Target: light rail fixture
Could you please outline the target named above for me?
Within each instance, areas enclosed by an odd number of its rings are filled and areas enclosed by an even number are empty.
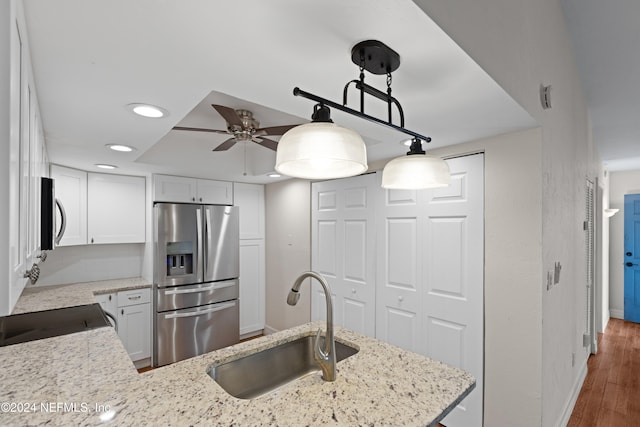
[[[278,144],[275,169],[284,175],[309,179],[322,179],[337,178],[357,175],[366,171],[368,167],[366,161],[366,147],[361,137],[354,131],[335,125],[330,118],[329,107],[339,110],[352,115],[396,130],[412,137],[412,149],[408,152],[408,156],[392,160],[383,172],[383,188],[430,188],[448,185],[450,178],[447,164],[441,159],[431,156],[426,156],[421,147],[421,142],[429,143],[432,139],[404,128],[404,113],[400,102],[392,96],[392,73],[400,66],[400,58],[397,53],[380,41],[368,40],[356,44],[352,49],[352,60],[360,69],[359,79],[349,81],[344,87],[342,104],[337,103],[304,91],[296,86],[293,91],[294,96],[301,96],[316,102],[311,122],[294,128],[284,134]],[[365,95],[372,96],[387,103],[388,119],[384,120],[365,113],[364,103]],[[364,82],[365,70],[373,74],[387,76],[387,91],[383,92]],[[352,83],[360,93],[360,111],[347,107],[348,88]],[[400,121],[399,125],[394,124],[392,119],[393,105],[397,109]]]

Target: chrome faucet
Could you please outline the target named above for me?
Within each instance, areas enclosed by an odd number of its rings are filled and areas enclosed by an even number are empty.
[[[301,274],[296,280],[287,297],[287,303],[292,306],[296,305],[300,297],[299,289],[304,279],[309,278],[314,278],[319,281],[323,288],[326,299],[326,306],[327,310],[326,317],[327,319],[324,349],[322,348],[320,340],[321,336],[321,328],[318,329],[315,340],[314,347],[314,359],[321,367],[323,374],[322,376],[325,381],[335,381],[336,377],[336,362],[332,307],[331,292],[328,284],[324,278],[318,273],[312,271],[308,271]]]

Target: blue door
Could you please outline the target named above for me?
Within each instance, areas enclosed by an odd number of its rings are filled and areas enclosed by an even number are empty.
[[[624,195],[624,294],[624,319],[630,321],[640,323],[640,194]]]

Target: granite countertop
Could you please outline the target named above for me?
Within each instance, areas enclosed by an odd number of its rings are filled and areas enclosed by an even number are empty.
[[[324,323],[315,322],[303,325],[140,374],[136,372],[114,330],[105,328],[0,348],[0,358],[4,366],[0,379],[0,402],[7,402],[14,407],[0,407],[0,425],[31,425],[48,423],[52,425],[99,425],[107,422],[116,425],[208,425],[267,426],[332,425],[341,426],[364,425],[433,425],[474,388],[476,382],[468,373],[433,360],[342,328],[335,328],[336,339],[359,349],[358,353],[338,363],[336,382],[323,382],[320,372],[310,374],[271,393],[252,400],[237,399],[227,394],[207,373],[211,367],[303,336],[314,335],[318,327],[324,328]],[[106,286],[95,285],[98,291],[111,290]],[[26,413],[24,404],[32,404]]]
[[[26,288],[18,300],[12,312],[14,314],[68,307],[78,305],[91,304],[96,302],[94,295],[143,288],[150,288],[152,285],[147,281],[142,278],[137,277],[133,278],[119,279],[71,284],[67,285],[45,286],[39,287],[35,286]]]

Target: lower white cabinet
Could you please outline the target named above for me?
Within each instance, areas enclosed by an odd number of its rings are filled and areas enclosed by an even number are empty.
[[[240,276],[239,280],[240,324],[240,336],[242,338],[262,333],[265,325],[265,268],[264,239],[240,240]]]
[[[106,294],[96,295],[96,299],[107,313],[111,314],[117,321],[117,333],[129,355],[138,368],[149,365],[151,354],[151,319],[150,288],[143,288]]]

